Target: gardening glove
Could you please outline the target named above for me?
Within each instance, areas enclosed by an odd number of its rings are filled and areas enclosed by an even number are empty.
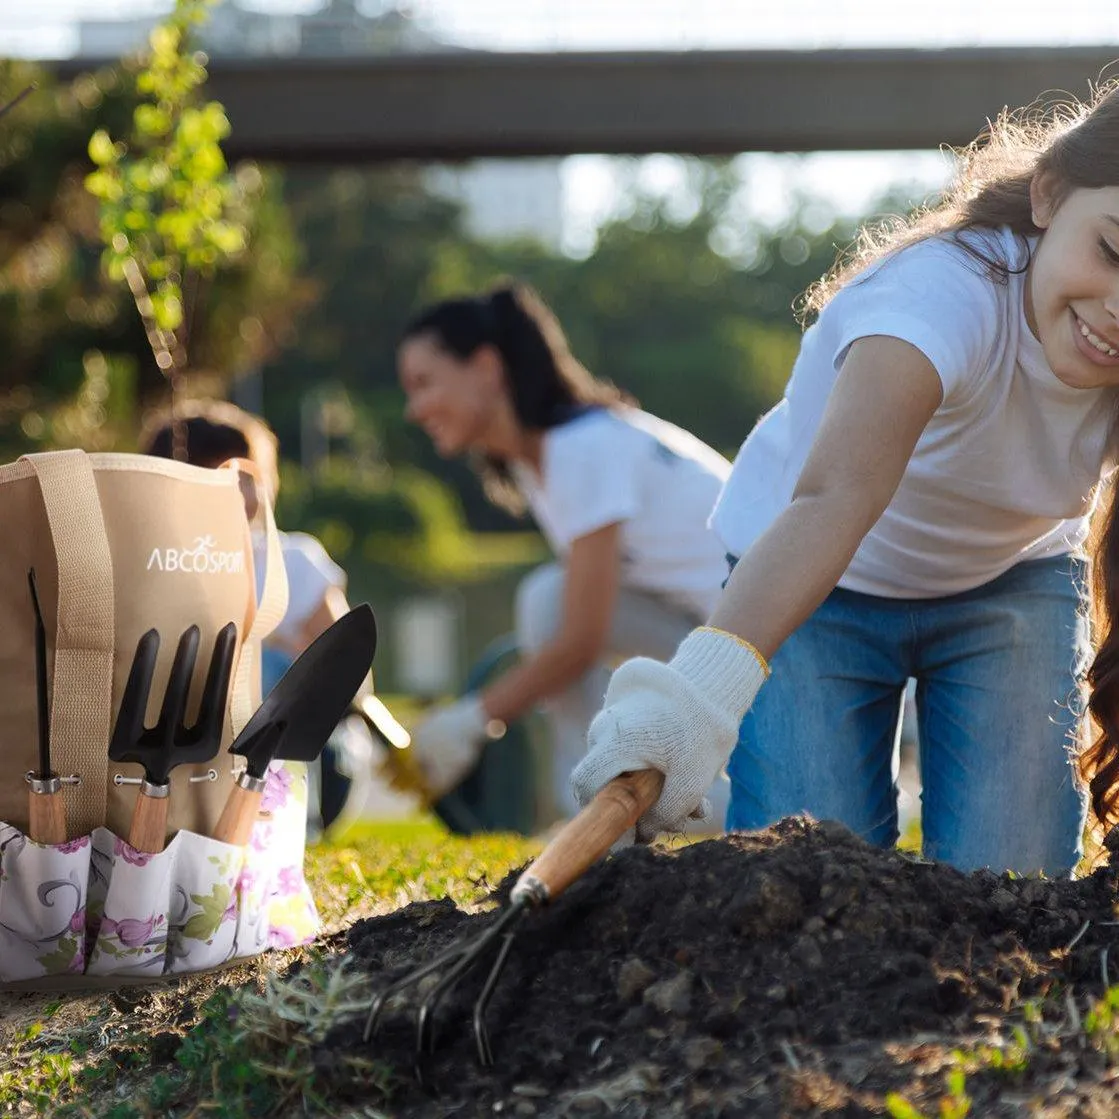
[[[437,800],[460,784],[479,762],[484,745],[489,740],[501,737],[505,726],[498,721],[490,719],[477,695],[469,694],[423,719],[413,730],[411,748],[431,799]]]
[[[572,788],[581,805],[589,802],[603,786],[623,772],[652,768],[666,775],[659,801],[637,821],[636,838],[647,842],[663,831],[680,832],[689,816],[704,811],[705,793],[725,765],[736,742],[741,721],[768,674],[768,666],[752,645],[726,632],[705,626],[689,633],[667,665],[648,658],[634,658],[619,666],[610,679],[603,708],[591,723],[587,754],[572,773]]]

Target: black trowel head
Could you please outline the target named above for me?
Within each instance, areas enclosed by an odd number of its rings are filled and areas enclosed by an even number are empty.
[[[230,752],[246,757],[249,775],[260,778],[272,760],[312,761],[317,758],[333,730],[352,701],[373,660],[377,639],[375,617],[369,604],[358,605],[328,628],[300,655],[269,694],[230,747]]]

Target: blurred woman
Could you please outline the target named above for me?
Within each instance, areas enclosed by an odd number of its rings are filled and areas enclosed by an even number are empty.
[[[610,383],[593,377],[573,356],[558,321],[529,288],[504,285],[477,297],[448,300],[424,309],[404,331],[398,354],[399,379],[407,399],[406,417],[423,429],[444,458],[470,454],[479,460],[488,497],[513,512],[530,511],[557,558],[529,575],[517,591],[515,621],[522,661],[496,681],[432,714],[415,729],[412,745],[432,792],[438,797],[456,786],[476,765],[486,740],[502,735],[506,723],[543,704],[553,731],[553,789],[562,815],[576,810],[567,779],[584,752],[589,723],[603,701],[611,661],[635,654],[668,659],[684,635],[710,612],[726,573],[724,553],[706,523],[730,466],[724,458],[686,431],[646,413]]]

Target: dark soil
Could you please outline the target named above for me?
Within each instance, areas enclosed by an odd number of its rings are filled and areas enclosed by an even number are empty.
[[[965,1070],[972,1116],[1111,1116],[1119,1114],[1119,1072],[1111,1073],[1119,1036],[1108,1022],[1083,1017],[1119,977],[1116,871],[1110,866],[1074,883],[971,873],[872,848],[838,825],[791,819],[766,832],[729,836],[676,849],[632,848],[598,865],[549,908],[524,918],[488,1013],[497,1066],[484,1070],[476,1059],[468,1009],[487,968],[477,968],[438,1013],[436,1050],[413,1076],[414,1017],[394,1002],[375,1041],[363,1044],[360,1023],[333,1036],[318,1061],[326,1076],[355,1054],[387,1061],[398,1075],[387,1112],[395,1117],[504,1115],[749,1116],[888,1114],[885,1095],[896,1091],[912,1104],[911,1115],[941,1116],[951,1069]],[[448,901],[419,903],[352,927],[349,951],[377,989],[461,937],[476,935],[493,922],[496,910],[468,915]]]

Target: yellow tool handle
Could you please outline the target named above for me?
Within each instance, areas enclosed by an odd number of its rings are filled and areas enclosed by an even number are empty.
[[[168,807],[168,796],[149,796],[141,789],[137,798],[130,824],[128,842],[135,850],[147,853],[160,853],[164,848]]]
[[[545,900],[553,900],[588,870],[657,801],[663,787],[664,775],[656,770],[641,770],[620,775],[605,786],[577,816],[562,828],[541,854],[525,871],[514,888],[514,896],[522,886],[537,897],[542,887]]]
[[[66,818],[65,805],[62,792],[40,793],[32,791],[29,794],[29,837],[40,844],[57,845],[66,842]]]
[[[213,838],[237,846],[245,846],[249,841],[255,821],[258,817],[263,787],[263,782],[260,789],[247,788],[238,783],[233,786],[214,831]]]

